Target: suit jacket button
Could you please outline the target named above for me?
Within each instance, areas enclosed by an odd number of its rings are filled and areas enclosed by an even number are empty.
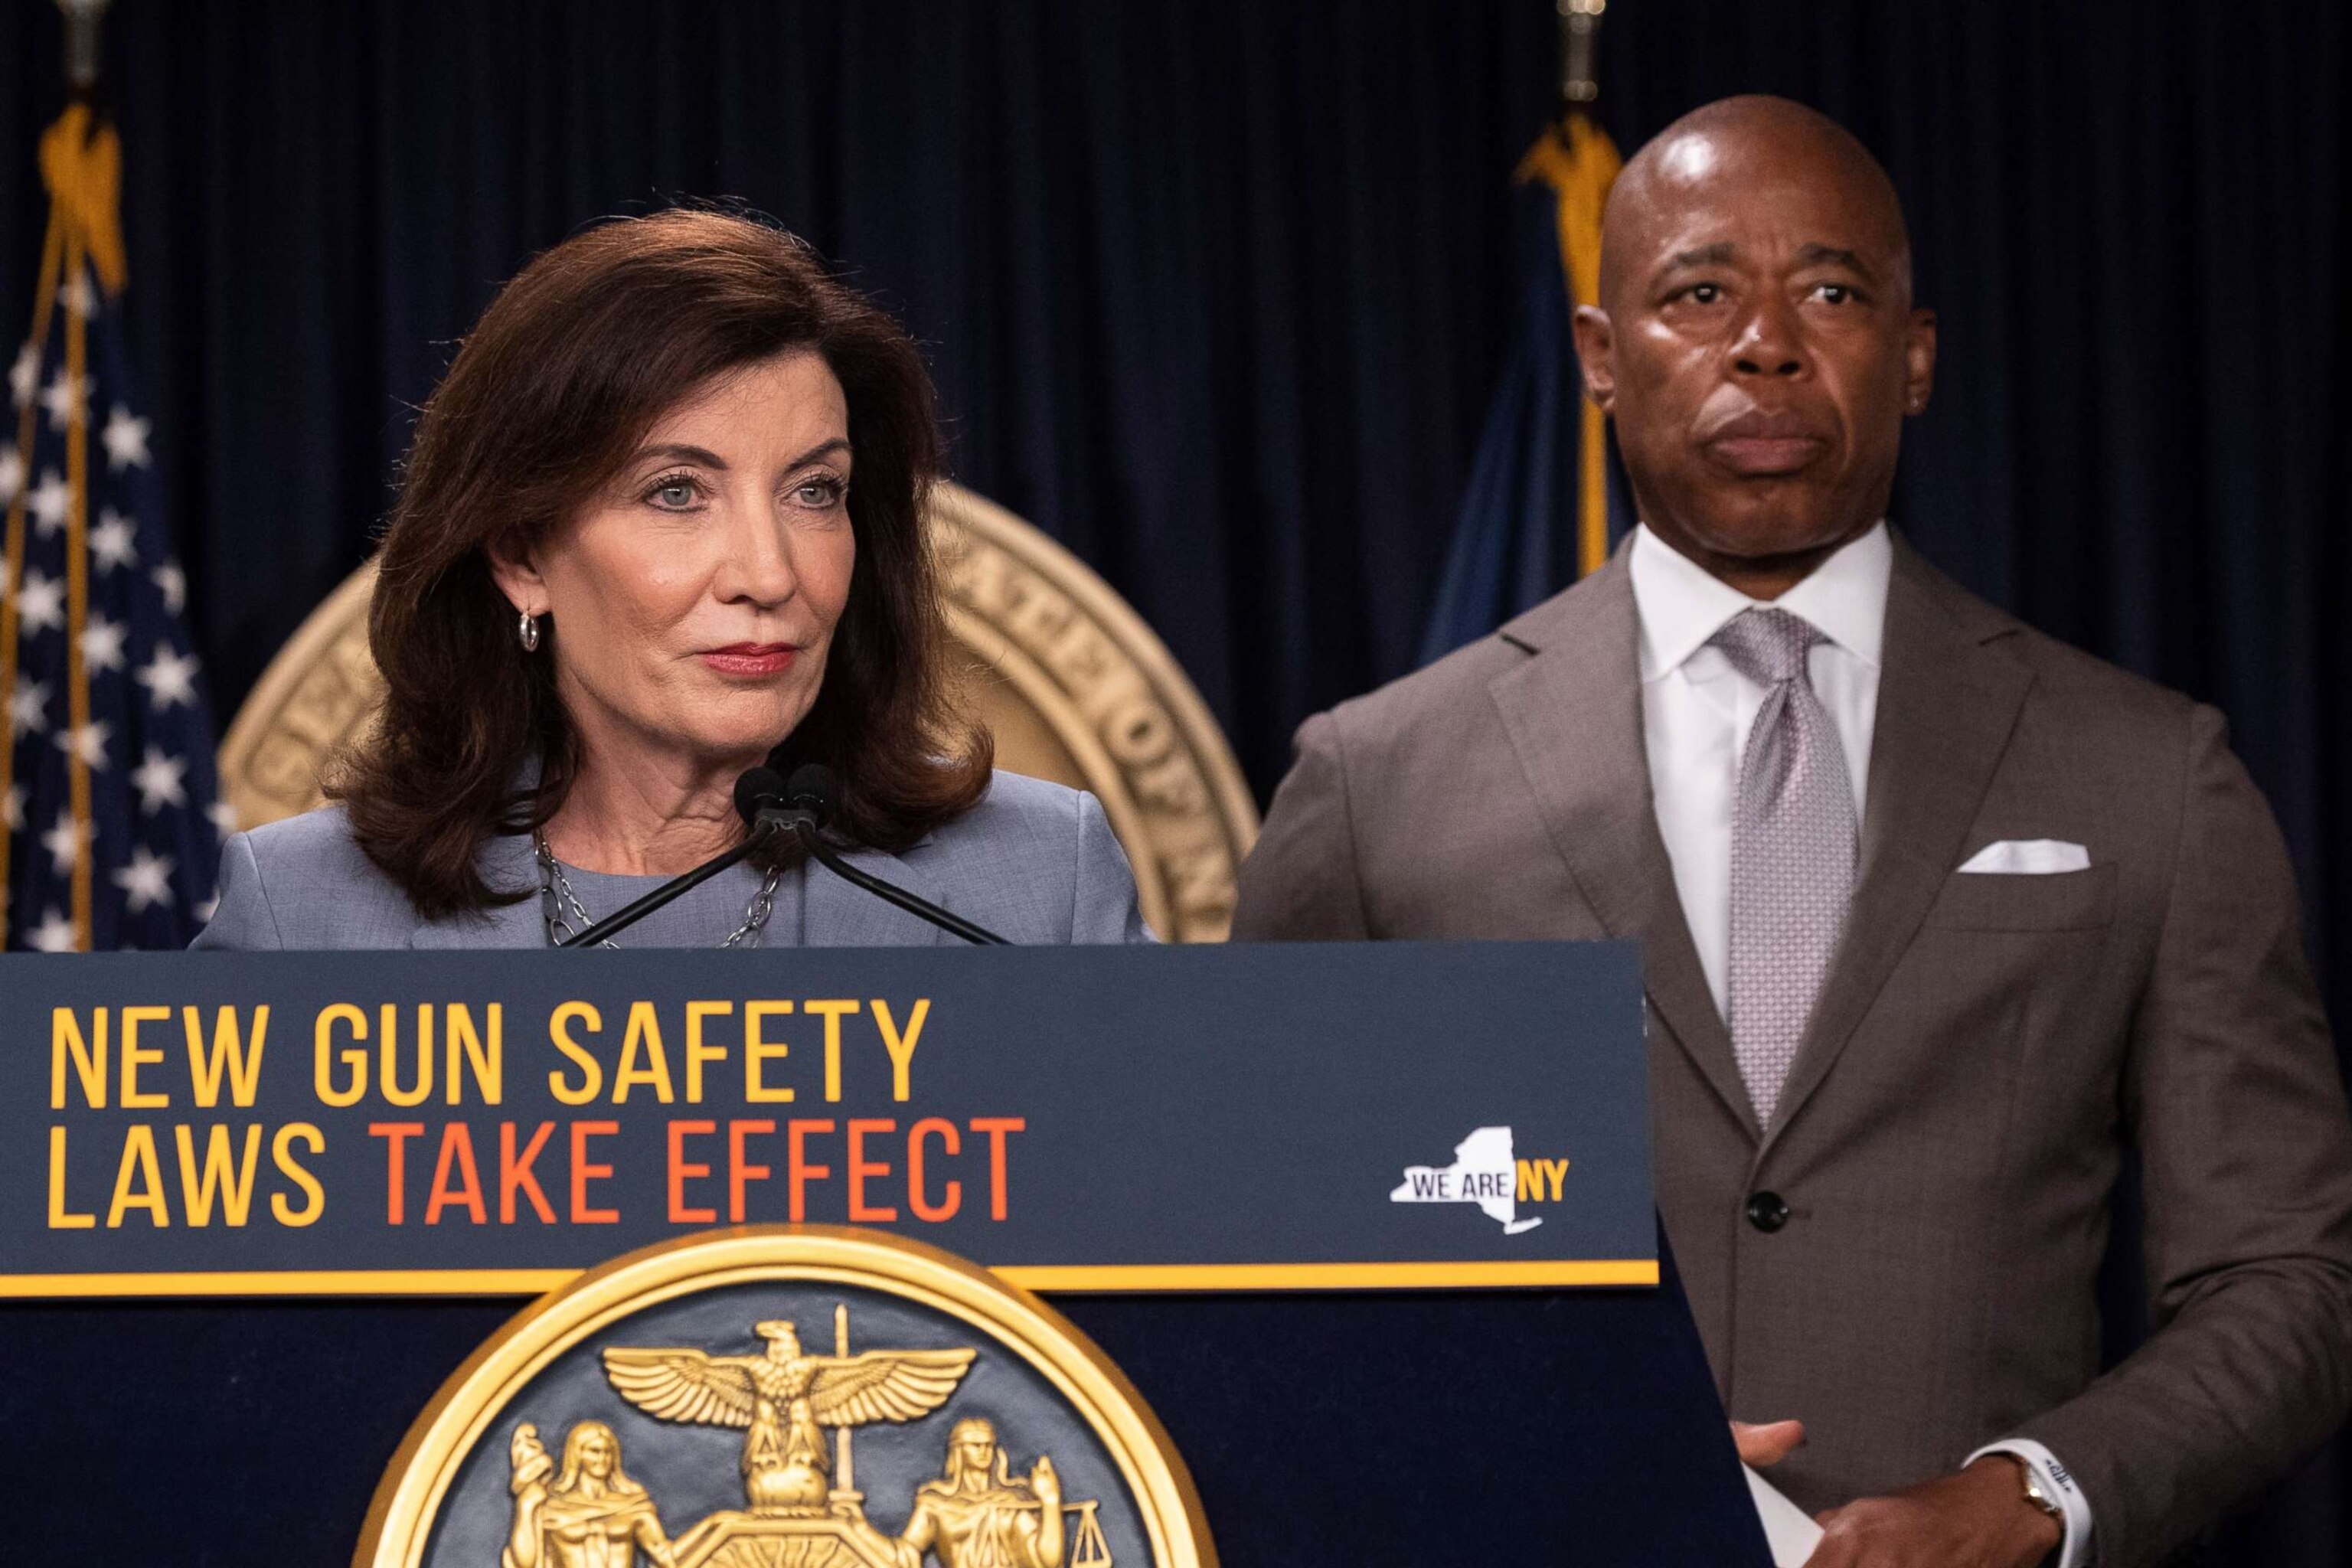
[[[1746,1206],[1746,1215],[1750,1224],[1758,1230],[1769,1234],[1779,1231],[1787,1224],[1790,1212],[1788,1204],[1778,1194],[1769,1190],[1752,1194]]]

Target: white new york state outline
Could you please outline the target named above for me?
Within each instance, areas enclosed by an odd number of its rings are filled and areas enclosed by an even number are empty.
[[[1517,1170],[1513,1130],[1507,1126],[1477,1127],[1455,1147],[1454,1163],[1444,1167],[1416,1165],[1404,1167],[1404,1181],[1391,1192],[1390,1202],[1409,1204],[1437,1203],[1474,1204],[1503,1226],[1506,1236],[1520,1235],[1543,1224],[1541,1217],[1518,1219],[1516,1213]]]

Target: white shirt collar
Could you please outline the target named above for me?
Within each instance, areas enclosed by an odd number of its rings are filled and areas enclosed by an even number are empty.
[[[1800,616],[1841,647],[1874,668],[1879,665],[1894,550],[1884,520],[1823,561],[1812,573],[1777,601],[1757,601],[1731,587],[1671,547],[1643,524],[1638,526],[1628,561],[1640,628],[1640,676],[1645,684],[1680,668],[1733,618],[1748,608],[1779,607]]]

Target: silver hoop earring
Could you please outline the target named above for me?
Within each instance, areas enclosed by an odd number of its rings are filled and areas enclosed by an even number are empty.
[[[526,654],[535,652],[540,641],[540,631],[537,617],[527,612],[520,612],[519,635],[520,644]]]

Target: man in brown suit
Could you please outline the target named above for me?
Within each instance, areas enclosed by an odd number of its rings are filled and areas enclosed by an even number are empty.
[[[1803,1440],[1773,1473],[1808,1508],[1826,1510],[1818,1565],[2030,1563],[2137,1568],[2182,1542],[2322,1438],[2352,1407],[2352,1136],[2279,834],[2213,712],[2038,634],[1939,576],[1884,525],[1903,416],[1925,406],[1934,367],[1934,320],[1912,304],[1907,237],[1885,174],[1855,141],[1817,113],[1772,99],[1711,105],[1668,130],[1627,164],[1605,218],[1601,306],[1578,312],[1587,390],[1612,417],[1643,525],[1608,566],[1445,661],[1305,723],[1297,758],[1243,877],[1237,940],[1637,938],[1644,944],[1658,1202],[1727,1410],[1747,1422],[1801,1420]],[[2127,1145],[2142,1162],[2153,1333],[2126,1363],[2102,1373],[2095,1283]],[[1743,1452],[1767,1458],[1797,1436],[1793,1424],[1742,1433]]]

